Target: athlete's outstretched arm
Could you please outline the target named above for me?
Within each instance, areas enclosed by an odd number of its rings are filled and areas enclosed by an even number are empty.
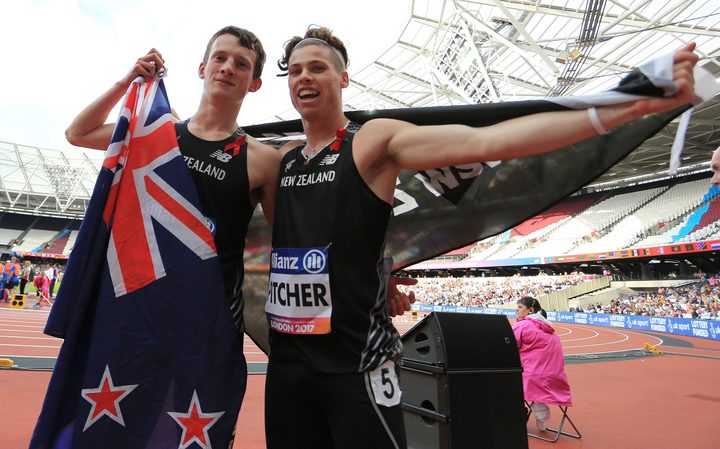
[[[139,76],[143,76],[147,81],[153,78],[157,70],[164,68],[164,62],[159,52],[152,48],[146,55],[138,59],[131,69],[125,76],[79,113],[65,132],[66,138],[72,145],[88,148],[104,150],[108,147],[115,125],[105,123],[110,113],[117,103],[122,99],[133,80]]]
[[[599,134],[586,110],[569,110],[536,114],[505,121],[488,127],[476,128],[459,125],[433,126],[418,126],[397,120],[381,119],[368,122],[358,133],[365,156],[370,160],[379,161],[385,159],[398,169],[414,169],[419,170],[466,163],[517,158],[552,151]],[[699,59],[694,53],[694,42],[677,51],[674,56],[674,81],[679,91],[671,97],[644,99],[634,102],[597,107],[597,116],[601,126],[608,130],[651,113],[665,112],[692,102],[694,98],[693,69]]]

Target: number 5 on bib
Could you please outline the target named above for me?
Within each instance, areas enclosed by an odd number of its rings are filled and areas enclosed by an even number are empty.
[[[376,404],[391,407],[400,404],[402,393],[400,389],[396,366],[394,362],[390,360],[384,363],[369,373],[370,382]]]

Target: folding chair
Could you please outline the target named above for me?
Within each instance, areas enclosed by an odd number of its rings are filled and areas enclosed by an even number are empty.
[[[568,407],[566,406],[557,405],[562,414],[562,417],[558,428],[551,428],[546,426],[546,431],[550,434],[555,436],[548,438],[534,433],[528,432],[528,436],[552,443],[557,442],[561,435],[564,435],[576,439],[581,439],[581,435],[579,431],[568,415]],[[529,421],[532,411],[531,409],[532,403],[525,402],[527,410],[527,420]],[[567,432],[562,430],[566,422],[569,423],[574,431],[574,433]],[[554,404],[548,404],[549,406]]]

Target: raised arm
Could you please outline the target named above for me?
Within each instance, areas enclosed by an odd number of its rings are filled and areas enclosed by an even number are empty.
[[[149,80],[155,75],[156,71],[164,67],[164,62],[159,52],[152,48],[147,54],[137,60],[130,71],[120,80],[116,82],[113,86],[80,112],[65,131],[66,139],[73,145],[88,148],[104,150],[108,148],[114,127],[114,125],[105,123],[111,111],[122,98],[133,80],[140,75]]]
[[[693,69],[699,58],[693,53],[694,44],[688,44],[674,54],[674,81],[678,89],[677,93],[670,97],[645,99],[629,103],[597,107],[597,123],[593,124],[589,110],[571,110],[535,114],[502,122],[488,127],[476,128],[459,125],[433,126],[417,126],[404,122],[392,120],[377,120],[368,122],[358,134],[359,138],[362,132],[362,146],[367,149],[368,160],[385,161],[399,169],[426,169],[473,162],[510,159],[548,152],[594,136],[603,128],[608,130],[651,113],[668,111],[694,101]]]

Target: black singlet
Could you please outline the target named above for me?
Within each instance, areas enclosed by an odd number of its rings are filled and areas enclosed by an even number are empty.
[[[368,371],[400,355],[399,336],[388,315],[385,304],[386,287],[383,272],[383,254],[385,234],[392,207],[376,196],[361,178],[352,156],[352,141],[355,133],[349,132],[338,150],[333,152],[328,146],[306,164],[299,147],[284,155],[280,168],[273,233],[273,248],[328,248],[330,288],[332,296],[331,333],[316,335],[301,335],[280,332],[270,329],[270,357],[277,362],[305,363],[312,371],[326,373],[344,373]]]
[[[225,293],[229,299],[234,322],[239,332],[245,331],[242,319],[243,304],[241,291],[244,275],[243,255],[248,224],[254,208],[250,201],[250,196],[247,163],[247,144],[244,132],[240,129],[226,139],[219,141],[206,141],[195,136],[187,129],[188,120],[175,124],[180,151],[190,171],[198,192],[203,214],[213,222],[214,226],[213,234],[223,275]],[[201,286],[204,280],[198,279],[192,284]],[[187,273],[188,278],[192,280],[192,273]]]

